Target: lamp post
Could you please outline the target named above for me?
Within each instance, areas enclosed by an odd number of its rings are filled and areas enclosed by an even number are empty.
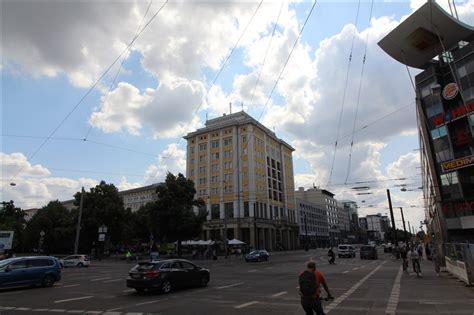
[[[98,238],[99,244],[101,244],[99,247],[99,254],[98,252],[99,260],[101,259],[101,251],[100,249],[102,249],[102,253],[103,255],[104,248],[104,244],[106,236],[107,230],[108,232],[108,227],[104,224],[98,228],[99,237]]]
[[[83,199],[85,191],[83,186],[81,190],[81,195],[79,212],[76,230],[76,234],[74,250],[74,254],[77,255],[78,253],[79,240],[80,236],[81,222],[83,206]]]

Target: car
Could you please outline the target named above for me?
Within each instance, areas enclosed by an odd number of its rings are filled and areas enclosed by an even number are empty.
[[[351,245],[338,245],[338,256],[339,258],[346,257],[350,257],[348,258],[354,257],[356,256],[355,252],[355,248]]]
[[[166,294],[178,288],[194,286],[206,287],[210,280],[210,270],[198,266],[187,260],[181,259],[169,259],[160,261],[140,262],[130,270],[126,282],[127,287],[133,288],[140,293],[147,290],[152,291],[158,290]]]
[[[90,265],[90,261],[87,255],[71,255],[66,257],[59,260],[61,267],[89,267]]]
[[[248,262],[255,262],[268,261],[269,259],[269,253],[265,250],[255,250],[249,253],[250,254],[245,255],[245,261]]]
[[[360,248],[360,258],[363,259],[378,259],[377,247],[370,245],[365,245]]]
[[[385,253],[389,253],[392,252],[393,248],[391,243],[387,243],[389,244],[386,244],[383,246],[384,250]]]
[[[26,287],[39,285],[45,287],[50,287],[54,285],[54,283],[60,281],[61,277],[61,269],[58,260],[53,257],[45,256],[30,256],[28,257],[19,257],[11,258],[0,261],[0,288]]]

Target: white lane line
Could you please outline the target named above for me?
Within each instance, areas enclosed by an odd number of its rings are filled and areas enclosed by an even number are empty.
[[[401,277],[403,273],[403,266],[400,266],[399,270],[392,288],[392,290],[387,306],[385,313],[388,314],[395,314],[398,302],[399,300],[401,283]]]
[[[272,297],[278,297],[287,293],[289,293],[287,291],[283,291],[272,295]]]
[[[66,299],[54,301],[54,303],[60,303],[72,301],[87,299],[95,297],[93,296],[82,296],[84,297],[80,297],[74,298]]]
[[[378,267],[373,270],[358,282],[348,290],[342,295],[335,299],[334,302],[329,305],[325,308],[327,314],[328,313],[335,308],[341,303],[350,295],[355,291],[369,278],[383,266],[386,262],[387,261],[383,261]]]
[[[348,273],[350,271],[343,271],[345,272],[341,272],[344,274]]]
[[[254,304],[260,303],[257,301],[254,301],[246,303],[239,305],[233,307],[237,309],[243,308]]]
[[[32,309],[32,311],[37,312],[46,312],[50,310],[48,309],[43,308],[41,309]]]
[[[232,287],[240,285],[244,283],[245,282],[241,282],[237,283],[225,286],[216,287],[216,289],[223,289]]]
[[[158,302],[165,300],[167,300],[167,297],[166,299],[162,299],[149,301],[135,304],[135,306],[146,305],[146,304],[150,304]]]
[[[53,288],[68,288],[73,287],[80,286],[80,284],[73,284],[69,285],[56,286]]]
[[[120,281],[123,281],[123,279],[114,279],[112,280],[108,280],[102,282],[104,283],[108,283]]]
[[[0,296],[5,295],[9,295],[13,294],[24,293],[24,291],[22,290],[17,290],[19,291],[14,291],[10,292],[0,293]]]
[[[258,270],[250,270],[247,272],[251,273],[252,272],[256,272]]]
[[[20,307],[16,308],[16,310],[21,311],[27,311],[32,309],[30,308],[23,307]]]
[[[67,311],[67,313],[83,313],[86,311],[84,310],[71,310]]]
[[[49,309],[48,312],[52,312],[63,313],[67,311],[64,309]]]
[[[86,314],[101,314],[104,312],[100,311],[87,311]]]
[[[136,291],[135,289],[129,289],[121,291],[124,293],[128,293]]]
[[[107,311],[102,314],[104,315],[120,315],[123,313],[119,312],[109,312]]]
[[[101,278],[92,279],[89,281],[93,282],[97,281],[110,279],[110,277],[105,277]]]

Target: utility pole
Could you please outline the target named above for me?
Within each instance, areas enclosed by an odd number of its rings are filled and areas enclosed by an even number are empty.
[[[401,214],[402,218],[403,225],[405,238],[405,242],[408,249],[408,239],[405,223],[403,211],[402,207],[400,207]]]
[[[74,254],[78,254],[79,239],[80,237],[81,222],[83,207],[83,199],[85,191],[84,192],[84,187],[82,187],[81,194],[80,205],[78,218],[76,232],[75,245],[74,250]]]
[[[394,230],[395,246],[397,248],[398,248],[398,244],[397,231],[395,222],[394,217],[392,205],[390,194],[390,190],[388,188],[387,191],[387,195],[389,206],[389,208],[391,216],[392,226]]]

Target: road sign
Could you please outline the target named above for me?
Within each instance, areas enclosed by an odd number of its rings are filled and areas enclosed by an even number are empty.
[[[14,233],[14,231],[0,231],[0,248],[3,252],[3,250],[8,250],[12,248],[13,239]]]

